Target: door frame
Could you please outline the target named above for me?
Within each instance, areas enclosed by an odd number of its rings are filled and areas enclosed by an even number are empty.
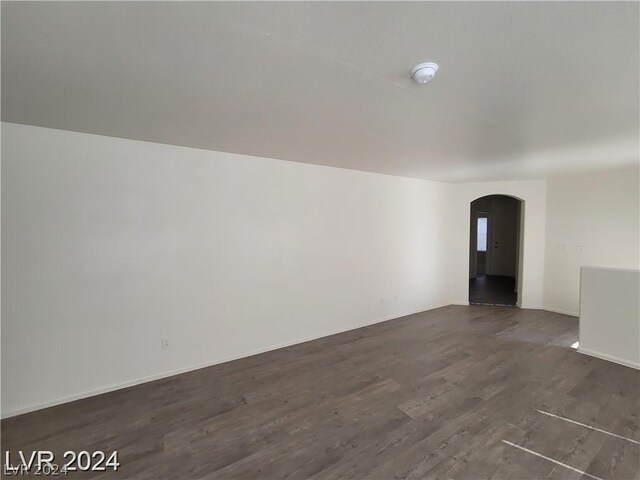
[[[510,197],[518,201],[518,220],[516,246],[517,244],[516,261],[515,292],[516,296],[516,307],[522,308],[522,303],[524,276],[524,259],[526,222],[527,202],[525,199],[509,193],[495,192],[497,193],[488,193],[468,200],[468,218],[470,223],[467,230],[468,239],[467,250],[468,254],[467,289],[467,299],[469,294],[469,279],[477,278],[477,251],[475,247],[477,240],[477,216],[487,216],[488,220],[487,251],[487,265],[494,260],[489,258],[491,249],[489,248],[493,243],[493,220],[490,213],[480,212],[474,213],[472,204],[476,201],[485,197],[496,195]],[[470,275],[470,270],[472,264],[473,266],[473,276]],[[475,238],[471,238],[474,231],[476,235]],[[493,271],[493,265],[491,265],[491,271]]]

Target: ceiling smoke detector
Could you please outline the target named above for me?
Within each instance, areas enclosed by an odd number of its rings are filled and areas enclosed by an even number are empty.
[[[425,84],[432,80],[438,70],[438,64],[431,62],[417,64],[411,71],[411,75],[414,81],[419,84]]]

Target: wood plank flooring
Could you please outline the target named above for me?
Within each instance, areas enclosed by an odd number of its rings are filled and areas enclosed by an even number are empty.
[[[579,479],[583,475],[503,443],[504,439],[602,479],[637,479],[640,474],[640,445],[537,412],[543,410],[632,439],[640,440],[640,376],[639,371],[579,354],[570,347],[577,339],[577,318],[547,312],[483,306],[449,306],[212,367],[3,420],[1,426],[3,451],[53,450],[58,457],[66,450],[119,450],[120,471],[71,473],[69,478],[109,478],[352,479],[440,478],[455,479]]]
[[[476,304],[507,306],[515,306],[517,303],[517,293],[515,293],[515,285],[516,279],[512,277],[489,275],[480,275],[469,280],[469,303]]]

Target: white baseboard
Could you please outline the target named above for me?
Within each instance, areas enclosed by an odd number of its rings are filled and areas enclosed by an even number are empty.
[[[290,341],[237,355],[214,360],[210,362],[203,363],[126,381],[98,388],[19,408],[3,412],[1,418],[7,418],[74,401],[90,397],[169,377],[236,360],[306,342],[384,322],[397,319],[450,305],[450,303],[443,303],[406,313],[350,326],[348,328],[325,332],[318,335],[300,338]]]
[[[523,309],[538,310],[542,310],[566,315],[570,316],[579,317],[579,315],[577,312],[569,311],[542,306],[526,305],[517,305],[517,307]],[[453,305],[470,305],[469,301],[453,301],[448,304]]]
[[[52,400],[31,405],[3,412],[0,418],[7,418],[94,396],[153,381],[236,360],[306,342],[391,320],[444,307],[449,305],[468,306],[469,301],[453,301],[427,307],[419,310],[372,321],[358,324],[334,331],[328,331],[318,335],[300,338],[253,351],[247,352],[234,356],[227,357],[200,364],[193,365],[186,367],[126,381],[62,397]],[[600,354],[583,351],[583,353],[608,360],[635,368],[640,368],[633,364],[620,359],[609,358]],[[568,315],[578,316],[574,313],[566,312],[542,307],[524,306],[520,308],[547,310]]]
[[[579,317],[579,312],[565,310],[549,307],[542,307],[543,310],[550,311],[550,312],[562,314],[570,316]]]
[[[635,362],[609,355],[603,353],[580,347],[578,347],[577,351],[583,354],[594,357],[604,360],[612,362],[625,366],[640,370],[640,363]]]
[[[561,314],[575,317],[579,317],[579,313],[577,312],[564,310],[546,306],[541,306],[526,305],[519,307],[525,309],[542,310],[554,313],[558,313]]]

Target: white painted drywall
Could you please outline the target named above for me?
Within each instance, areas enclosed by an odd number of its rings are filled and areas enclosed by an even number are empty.
[[[579,338],[579,352],[640,369],[640,277],[640,271],[636,270],[617,269],[593,267],[582,267],[581,272]]]
[[[2,123],[2,412],[5,416],[127,385],[412,313],[449,303],[444,281],[446,249],[443,184],[330,167],[244,156],[34,127]],[[169,339],[170,349],[161,350],[161,338]]]
[[[577,311],[577,280],[555,252],[559,245],[584,245],[591,263],[638,268],[638,177],[637,170],[551,180],[548,196],[545,180],[446,184],[319,166],[4,123],[2,135],[2,412],[4,416],[267,350],[450,303],[468,303],[470,202],[489,194],[511,195],[524,201],[518,301],[522,307]],[[169,339],[170,349],[161,350],[161,338]]]
[[[580,267],[585,265],[617,268],[640,269],[640,172],[636,167],[605,171],[595,174],[556,177],[548,180],[544,305],[549,309],[574,315],[579,314]]]
[[[523,232],[521,261],[523,262],[522,274],[518,280],[518,305],[527,308],[543,308],[543,290],[545,234],[546,184],[544,180],[489,182],[450,184],[447,189],[446,219],[448,253],[447,260],[447,279],[449,291],[449,297],[453,303],[464,304],[468,303],[469,257],[470,207],[471,202],[481,197],[492,194],[509,195],[524,201]]]

